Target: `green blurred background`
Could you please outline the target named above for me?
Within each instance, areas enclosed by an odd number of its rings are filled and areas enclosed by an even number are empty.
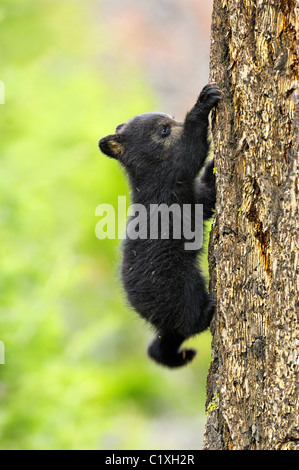
[[[190,342],[198,349],[198,356],[188,368],[172,372],[157,366],[146,357],[146,349],[152,335],[148,327],[127,307],[118,280],[119,240],[98,240],[95,235],[95,208],[102,203],[117,205],[117,196],[129,194],[125,177],[116,162],[101,155],[97,147],[98,139],[114,130],[115,126],[137,113],[154,110],[157,105],[157,97],[142,68],[124,59],[115,46],[112,52],[102,16],[95,17],[92,2],[64,0],[1,0],[0,13],[0,79],[5,83],[5,104],[0,105],[0,145],[1,173],[0,238],[1,265],[0,288],[0,339],[5,345],[5,365],[0,365],[0,449],[200,449],[205,418],[204,406],[206,377],[210,360],[210,336],[208,331]]]

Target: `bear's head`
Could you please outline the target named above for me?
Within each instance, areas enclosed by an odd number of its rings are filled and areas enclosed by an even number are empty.
[[[108,156],[117,159],[125,168],[129,173],[134,172],[148,171],[154,165],[156,168],[158,163],[170,159],[177,149],[177,145],[183,134],[183,123],[176,122],[170,115],[159,113],[144,113],[136,116],[127,122],[116,127],[115,134],[106,136],[99,141],[99,146],[102,152]]]

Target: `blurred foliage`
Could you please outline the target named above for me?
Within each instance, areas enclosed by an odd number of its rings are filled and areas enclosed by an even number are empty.
[[[109,43],[98,5],[96,10],[94,1],[58,0],[2,0],[0,8],[1,76],[6,88],[6,103],[0,106],[0,157],[1,161],[0,228],[1,277],[0,282],[0,338],[5,344],[6,364],[0,366],[0,449],[106,449],[170,448],[180,444],[180,436],[189,433],[177,424],[177,435],[172,435],[159,425],[161,419],[170,425],[184,419],[187,429],[195,416],[204,415],[205,383],[209,359],[209,333],[203,334],[192,343],[200,350],[197,358],[190,367],[179,371],[168,371],[153,364],[146,358],[146,347],[152,332],[126,307],[118,280],[119,240],[98,240],[95,236],[95,209],[102,201],[116,205],[118,195],[127,195],[127,185],[123,174],[117,163],[102,156],[97,147],[97,140],[113,130],[116,125],[137,113],[154,109],[155,100],[142,71],[132,66],[126,66],[115,52],[109,54]],[[194,439],[200,439],[198,430],[194,424]]]

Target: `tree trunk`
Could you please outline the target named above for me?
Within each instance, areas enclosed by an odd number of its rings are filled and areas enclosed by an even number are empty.
[[[214,0],[211,49],[211,81],[215,81],[223,91],[223,99],[212,119],[217,187],[217,204],[210,242],[210,267],[211,289],[217,298],[217,313],[211,326],[213,336],[212,357],[207,386],[207,421],[205,437],[205,449],[233,449],[299,449],[298,400],[299,333],[298,322],[298,198],[297,185],[298,137],[298,3],[294,0]]]

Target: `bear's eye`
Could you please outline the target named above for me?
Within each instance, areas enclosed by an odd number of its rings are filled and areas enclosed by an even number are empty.
[[[170,133],[171,130],[169,125],[163,125],[161,128],[161,136],[163,137],[167,137]]]

